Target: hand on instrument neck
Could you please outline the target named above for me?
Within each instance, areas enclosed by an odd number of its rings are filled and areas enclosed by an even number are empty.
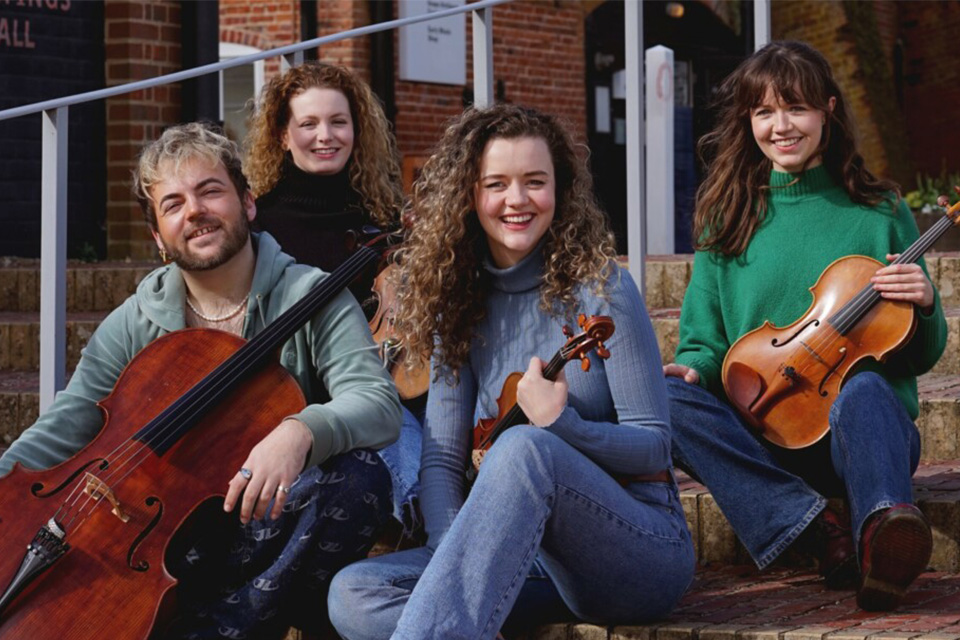
[[[533,356],[527,370],[517,385],[517,403],[532,424],[539,427],[545,427],[550,425],[556,420],[566,407],[568,394],[568,385],[564,371],[561,369],[554,382],[543,377],[543,369],[545,365],[539,358]]]

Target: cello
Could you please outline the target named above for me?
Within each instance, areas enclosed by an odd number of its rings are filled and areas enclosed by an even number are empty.
[[[802,448],[820,441],[829,431],[828,414],[844,380],[857,363],[868,357],[881,361],[908,342],[917,326],[913,303],[885,299],[871,286],[870,279],[883,264],[867,256],[846,256],[831,263],[811,288],[813,303],[801,318],[786,327],[776,328],[768,322],[739,338],[727,352],[722,367],[722,383],[728,398],[743,419],[769,441],[784,448]],[[960,221],[960,203],[956,203],[925,233],[890,264],[914,263],[948,230]]]
[[[279,347],[381,253],[373,248],[386,237],[376,237],[249,341],[219,330],[190,328],[164,335],[140,351],[125,368],[109,395],[99,403],[106,420],[98,436],[71,458],[45,471],[28,471],[18,464],[0,480],[0,536],[9,546],[0,558],[0,637],[4,639],[146,638],[161,633],[175,603],[175,579],[164,566],[165,551],[183,523],[204,503],[224,496],[228,473],[240,467],[251,448],[287,416],[305,407],[305,396],[292,376],[275,360]],[[218,450],[217,465],[209,465],[209,451]]]

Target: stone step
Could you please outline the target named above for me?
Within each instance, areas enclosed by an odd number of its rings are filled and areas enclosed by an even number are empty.
[[[69,261],[67,273],[68,311],[110,311],[134,291],[140,279],[160,264],[153,262],[137,262],[119,261],[92,263]],[[692,255],[688,254],[647,256],[646,268],[646,298],[648,307],[652,309],[680,307],[692,270]],[[0,311],[39,311],[39,260],[17,258],[0,258]],[[939,290],[945,306],[960,306],[960,252],[930,252],[925,256],[932,280]]]
[[[117,306],[134,291],[138,282],[148,273],[160,265],[156,262],[118,262],[83,263],[76,261],[68,261],[66,287],[68,312],[109,311]],[[0,258],[0,311],[11,312],[35,312],[39,310],[40,273],[38,260],[15,258]]]
[[[0,312],[0,370],[33,370],[39,366],[39,337],[40,317],[38,312]],[[108,315],[109,311],[84,311],[67,313],[66,335],[67,367],[73,369],[79,360],[81,350],[87,343],[100,322]]]
[[[662,360],[667,363],[673,362],[676,348],[679,338],[679,330],[680,308],[652,308],[649,312],[659,344]],[[948,330],[944,353],[931,371],[938,373],[960,373],[960,307],[945,307],[944,312],[946,317]]]
[[[960,640],[960,576],[936,572],[923,573],[916,581],[897,610],[890,612],[867,612],[857,609],[854,591],[828,591],[813,571],[781,567],[758,573],[751,565],[700,569],[686,595],[667,619],[645,625],[608,627],[585,624],[556,624],[543,626],[528,636],[528,640]]]
[[[934,570],[955,573],[960,572],[960,459],[936,462],[922,462],[913,479],[915,502],[929,520],[934,532],[934,547],[929,567]],[[709,490],[679,471],[677,477],[681,499],[700,565],[705,566],[744,564],[751,562],[750,556],[740,543]],[[813,566],[811,559],[789,551],[777,562],[786,566]],[[837,510],[845,509],[841,501],[836,501]]]
[[[646,264],[646,302],[649,309],[680,307],[692,270],[692,255],[680,254],[678,255],[660,255],[648,256]],[[929,252],[925,257],[931,280],[938,289],[945,307],[960,306],[960,252]]]

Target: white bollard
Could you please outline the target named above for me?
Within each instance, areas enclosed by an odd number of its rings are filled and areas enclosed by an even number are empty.
[[[661,46],[655,46],[645,51],[646,89],[646,216],[647,223],[646,244],[647,254],[673,254],[675,250],[674,237],[675,220],[674,179],[674,57],[672,49]]]

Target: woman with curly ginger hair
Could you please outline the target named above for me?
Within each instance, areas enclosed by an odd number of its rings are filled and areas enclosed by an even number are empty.
[[[913,422],[918,413],[917,376],[932,367],[944,350],[947,329],[939,300],[921,262],[885,266],[919,237],[911,211],[899,200],[895,184],[872,176],[857,149],[850,110],[825,58],[806,44],[788,41],[769,44],[745,60],[721,85],[717,127],[699,143],[709,159],[707,176],[699,190],[694,229],[699,241],[692,277],[682,308],[676,362],[665,366],[671,402],[675,461],[704,481],[758,567],[764,568],[796,541],[820,557],[820,570],[829,588],[858,588],[857,604],[867,610],[893,609],[916,576],[925,568],[931,549],[931,528],[912,502],[911,477],[920,459],[920,436]],[[849,255],[871,256],[878,261],[871,285],[883,298],[913,304],[917,323],[913,339],[884,362],[862,361],[832,402],[827,436],[805,448],[783,448],[759,437],[729,405],[721,380],[724,357],[737,339],[767,322],[783,328],[803,317],[812,300],[809,291],[832,262]],[[811,345],[809,332],[790,345],[807,349],[820,363],[836,357]],[[848,519],[827,507],[826,497],[847,497]],[[797,390],[817,387],[799,372]],[[817,301],[830,309],[832,292]]]
[[[367,84],[343,67],[309,61],[271,80],[263,89],[247,136],[244,169],[257,202],[259,226],[277,239],[285,251],[301,262],[330,271],[344,261],[349,251],[345,235],[371,222],[382,227],[395,226],[402,204],[401,175],[396,143],[383,109]],[[362,299],[369,295],[369,286],[351,288]]]
[[[668,413],[655,336],[635,283],[615,264],[612,238],[603,215],[592,198],[590,177],[567,132],[552,117],[515,106],[470,110],[448,127],[414,190],[414,224],[403,250],[398,330],[413,359],[431,357],[435,375],[428,397],[421,471],[421,502],[428,538],[427,546],[362,561],[337,574],[328,599],[332,622],[344,638],[489,638],[516,635],[538,624],[575,617],[606,624],[636,623],[664,616],[684,592],[694,573],[692,544],[670,470]],[[589,373],[576,366],[552,381],[543,377],[543,360],[565,343],[563,329],[578,314],[612,316],[617,328],[606,344],[612,354],[607,362],[591,353]],[[525,369],[516,391],[525,422],[504,432],[487,453],[471,490],[466,480],[476,416],[496,417],[497,399],[508,374]]]
[[[403,200],[396,142],[382,108],[369,86],[344,67],[317,62],[306,62],[273,79],[263,88],[248,136],[244,169],[256,199],[258,227],[276,238],[284,250],[298,261],[330,272],[344,262],[351,252],[350,235],[371,223],[382,228],[396,227]],[[393,512],[408,533],[418,525],[414,503],[417,494],[420,445],[420,422],[405,406],[400,440],[379,452],[389,471],[393,482]],[[361,304],[371,298],[374,272],[363,273],[349,288]],[[414,399],[410,404],[416,410],[422,406],[422,399]]]

